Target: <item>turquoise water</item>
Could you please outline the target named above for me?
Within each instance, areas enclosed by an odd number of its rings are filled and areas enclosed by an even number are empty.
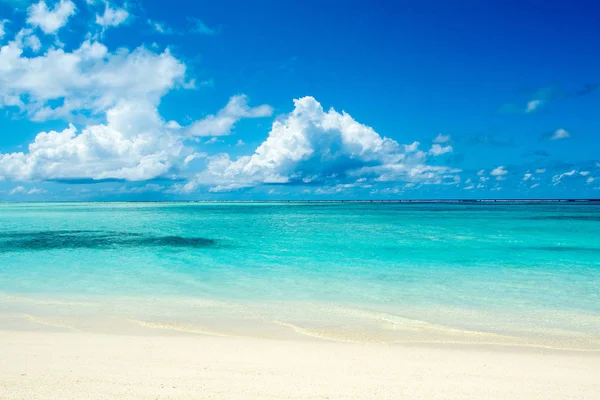
[[[67,203],[63,204],[0,204],[0,293],[11,298],[62,298],[93,299],[98,303],[116,298],[161,300],[165,309],[183,299],[212,300],[221,304],[256,305],[311,304],[305,309],[317,309],[324,321],[323,310],[332,307],[373,312],[449,327],[489,332],[552,332],[600,338],[600,205],[591,203],[511,204],[286,203]],[[195,310],[187,308],[185,314],[193,320]],[[310,316],[290,318],[308,323]],[[280,322],[285,315],[271,316]],[[178,315],[172,308],[164,314]],[[11,312],[12,303],[2,310]]]

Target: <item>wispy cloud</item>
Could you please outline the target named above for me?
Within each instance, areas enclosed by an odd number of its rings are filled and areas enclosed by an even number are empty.
[[[600,87],[600,83],[585,83],[579,87],[573,88],[562,88],[557,85],[548,86],[535,89],[527,88],[520,90],[522,96],[528,97],[519,102],[508,103],[501,106],[499,112],[507,114],[529,114],[537,111],[548,103],[567,98],[586,96],[596,92]]]
[[[554,140],[559,140],[566,139],[571,137],[570,133],[564,129],[561,128],[554,131],[546,132],[542,135],[541,139],[551,140],[556,141]]]
[[[14,195],[21,194],[30,195],[41,194],[46,193],[46,190],[40,188],[34,187],[27,189],[23,186],[18,186],[9,191],[9,195]]]
[[[586,83],[580,88],[573,92],[574,97],[575,96],[585,96],[593,93],[600,89],[600,84],[598,83]]]
[[[212,36],[220,34],[220,28],[212,28],[199,19],[194,17],[190,17],[189,20],[192,24],[191,32],[203,35]]]
[[[435,143],[444,143],[449,142],[451,138],[450,135],[444,135],[441,133],[439,133],[433,141]]]
[[[150,27],[156,32],[160,34],[166,35],[170,35],[178,33],[165,23],[157,21],[152,19],[148,19],[147,22]]]
[[[570,171],[555,175],[552,177],[552,181],[555,186],[561,183],[563,178],[568,177],[574,176],[577,172],[576,170],[572,170]]]
[[[543,100],[537,99],[533,100],[532,100],[527,103],[525,111],[526,113],[530,113],[536,110],[543,104]]]
[[[6,19],[2,20],[0,20],[0,39],[4,37],[6,31],[5,30],[5,25],[10,21]]]

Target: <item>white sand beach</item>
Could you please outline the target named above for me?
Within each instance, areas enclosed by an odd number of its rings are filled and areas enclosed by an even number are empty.
[[[77,399],[368,399],[509,399],[537,400],[564,399],[600,399],[600,353],[592,351],[567,351],[527,347],[425,344],[354,344],[315,340],[283,340],[182,334],[178,335],[125,335],[76,332],[14,331],[0,331],[0,400]]]

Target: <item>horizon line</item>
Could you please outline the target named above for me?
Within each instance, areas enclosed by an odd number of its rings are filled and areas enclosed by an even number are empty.
[[[509,198],[505,199],[372,199],[368,200],[354,199],[322,199],[308,200],[310,199],[298,200],[282,199],[276,200],[272,199],[266,200],[58,200],[36,201],[0,201],[3,204],[29,204],[60,203],[484,203],[507,202],[535,202],[542,203],[547,202],[551,203],[560,202],[560,203],[579,202],[587,203],[592,202],[600,202],[600,198],[538,198],[534,199],[526,198]]]

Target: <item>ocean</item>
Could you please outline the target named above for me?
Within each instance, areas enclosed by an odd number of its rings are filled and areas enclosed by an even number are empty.
[[[600,350],[600,203],[525,203],[509,202],[453,203],[254,202],[250,203],[34,203],[0,204],[0,328],[74,330],[125,333],[143,329],[158,334],[167,333],[257,336],[359,342],[407,342],[482,343]]]

